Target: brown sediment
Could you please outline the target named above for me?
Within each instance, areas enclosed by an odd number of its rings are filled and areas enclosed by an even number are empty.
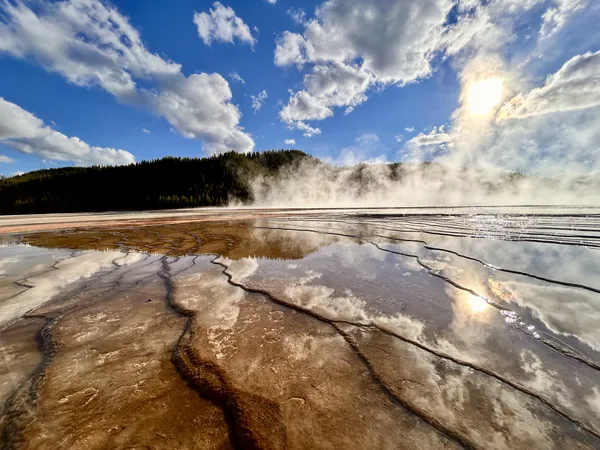
[[[114,288],[94,299],[96,291],[92,288],[87,296],[80,296],[78,303],[64,310],[58,302],[41,309],[39,315],[47,318],[48,324],[43,331],[45,360],[36,375],[18,388],[4,413],[6,425],[3,436],[3,448],[152,448],[156,446],[173,446],[179,448],[230,448],[229,431],[221,408],[195,394],[179,376],[171,362],[172,349],[181,332],[184,320],[165,309],[162,279],[155,277],[142,285],[134,292]],[[158,300],[147,302],[148,298]]]
[[[0,436],[3,436],[7,418],[6,404],[11,402],[11,397],[25,380],[32,376],[43,360],[41,331],[46,324],[45,320],[37,318],[24,318],[4,329],[0,334],[0,410],[4,411],[0,419]]]
[[[178,211],[164,212],[162,217],[153,218],[152,216],[145,218],[122,218],[119,213],[110,215],[104,219],[85,219],[85,213],[80,215],[76,214],[72,216],[74,220],[66,219],[49,222],[41,215],[39,221],[26,224],[4,225],[0,222],[0,234],[30,233],[28,232],[88,228],[97,228],[110,229],[116,227],[139,227],[184,224],[238,220],[253,220],[268,217],[287,217],[291,212],[272,210],[258,210],[238,211],[225,209],[200,212],[196,214],[187,214],[183,217],[176,218]],[[29,219],[26,215],[22,218]],[[143,216],[143,212],[138,213]]]
[[[120,250],[124,248],[130,251],[165,254],[171,256],[180,256],[194,254],[219,254],[234,259],[249,257],[266,257],[276,259],[300,259],[324,246],[341,240],[341,237],[329,236],[322,239],[310,241],[287,231],[277,230],[262,230],[254,228],[251,223],[241,221],[237,222],[222,222],[188,223],[175,225],[149,226],[140,228],[116,227],[109,229],[91,229],[29,234],[23,236],[24,242],[31,245],[48,248],[66,248],[80,250]]]
[[[168,304],[181,315],[187,317],[188,321],[173,350],[173,361],[181,376],[203,397],[215,402],[221,406],[232,431],[232,445],[237,448],[252,449],[272,449],[287,448],[287,439],[279,405],[264,398],[242,390],[232,388],[227,376],[218,365],[198,357],[195,353],[191,342],[194,331],[193,319],[195,315],[194,311],[183,307],[175,301],[175,289],[172,279],[171,269],[165,257],[162,257],[162,270],[159,274],[164,280]]]

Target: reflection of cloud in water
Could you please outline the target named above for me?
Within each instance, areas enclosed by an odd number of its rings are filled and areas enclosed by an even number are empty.
[[[24,283],[31,288],[12,298],[0,302],[0,324],[5,324],[20,317],[28,311],[42,305],[64,290],[65,287],[81,279],[88,278],[102,270],[115,267],[112,262],[117,258],[126,256],[120,252],[89,252],[61,261],[55,265],[56,270],[51,270],[25,279]],[[142,259],[143,254],[136,257],[132,256],[128,258],[127,263],[137,262]],[[35,266],[35,261],[28,260]]]
[[[393,332],[402,333],[413,338],[421,334],[424,325],[401,313],[385,314],[379,312],[365,300],[356,295],[352,288],[346,287],[340,290],[315,281],[323,279],[323,272],[307,268],[304,264],[292,264],[248,258],[234,261],[223,258],[223,263],[227,265],[234,281],[253,287],[262,288],[266,285],[273,287],[270,283],[274,283],[281,288],[273,291],[275,295],[288,302],[312,311],[331,320],[342,320],[358,322],[366,325],[376,324]],[[344,269],[356,276],[357,280],[374,280],[380,275],[378,266],[391,256],[384,253],[371,246],[358,246],[354,244],[341,244],[337,243],[321,249],[313,256],[322,261],[336,260],[336,265],[326,264],[325,267],[338,271]],[[274,265],[285,270],[285,274],[280,275]],[[403,258],[401,262],[410,266],[411,260]],[[373,261],[378,264],[374,267],[365,263]],[[269,266],[268,270],[258,270],[264,266]],[[418,266],[414,269],[422,270]]]
[[[554,371],[545,368],[541,359],[534,353],[528,350],[523,350],[520,352],[521,366],[526,374],[531,378],[528,381],[529,386],[533,387],[538,392],[543,393],[552,392],[559,400],[561,404],[571,408],[575,406],[572,398],[573,392],[567,388],[560,378],[558,373]]]
[[[455,251],[462,254],[480,259],[494,266],[533,274],[551,279],[581,284],[594,287],[600,289],[600,279],[598,275],[600,271],[600,253],[597,249],[575,246],[570,246],[546,243],[520,242],[453,237],[427,236],[424,238],[430,245]]]
[[[566,286],[532,278],[521,274],[507,273],[483,266],[477,262],[439,252],[422,249],[419,253],[422,261],[450,279],[509,309],[524,308],[531,310],[533,316],[543,322],[544,326],[554,333],[574,337],[594,350],[600,350],[600,329],[597,325],[600,321],[600,295],[584,289]],[[508,264],[509,259],[515,261],[516,266],[526,271],[547,274],[547,269],[551,264],[540,264],[546,257],[553,263],[565,268],[566,278],[584,280],[589,284],[593,284],[589,278],[590,266],[600,274],[600,259],[597,251],[587,250],[583,251],[565,246],[545,244],[528,245],[522,242],[524,254],[519,254],[514,243],[494,242],[472,239],[470,245],[472,249],[477,249],[489,257],[498,253],[481,249],[502,249],[507,244],[514,244],[506,247],[514,252],[501,252],[504,264]],[[508,312],[505,319],[509,325],[521,320],[515,312]],[[571,266],[572,259],[578,255],[585,255],[587,259]],[[579,270],[589,274],[578,278],[572,272]],[[531,258],[526,254],[529,248],[536,250]],[[536,331],[532,331],[532,335],[536,337],[542,336]],[[461,238],[455,240],[462,243],[469,242]],[[566,262],[561,262],[561,257],[567,255]],[[462,251],[470,255],[477,252],[465,252],[464,244]],[[445,238],[446,243],[454,242]],[[544,245],[548,247],[545,253]],[[509,269],[514,266],[506,265]]]
[[[499,299],[509,304],[513,303],[531,309],[535,317],[542,321],[546,327],[554,333],[573,336],[597,351],[600,351],[600,295],[577,289],[553,285],[542,285],[520,281],[507,281],[500,283],[490,279],[490,287]]]
[[[598,412],[598,416],[600,416],[600,388],[598,387],[593,387],[592,392],[593,393],[586,397],[585,396],[585,400],[588,405],[594,410]]]
[[[539,414],[541,406],[526,396],[487,376],[451,362],[441,361],[434,356],[406,343],[386,337],[379,337],[357,330],[354,334],[363,350],[386,384],[394,387],[401,397],[477,443],[483,448],[500,449],[522,448],[533,445],[533,448],[553,448],[551,434],[554,425]]]
[[[259,266],[258,260],[254,258],[245,258],[238,260],[233,260],[226,258],[221,258],[222,262],[229,267],[232,273],[235,272],[235,277],[236,281],[241,282],[255,273]]]
[[[233,334],[240,312],[239,304],[243,299],[245,295],[244,291],[229,284],[226,278],[221,275],[217,268],[210,271],[177,277],[175,281],[177,303],[186,309],[197,312],[201,310],[201,314],[195,314],[195,325],[206,329],[208,341],[214,352],[217,359],[223,359],[231,356],[238,351]],[[247,274],[251,274],[253,266],[258,267],[254,260],[249,259],[236,262],[240,267],[245,269]]]
[[[334,244],[292,265],[285,262],[258,260],[258,267],[251,276],[246,276],[242,283],[249,287],[267,290],[279,299],[308,309],[330,320],[348,321],[364,325],[374,325],[457,359],[488,369],[549,399],[585,422],[593,421],[597,414],[589,409],[578,408],[572,400],[590,392],[598,377],[583,367],[578,367],[580,385],[561,388],[544,384],[542,376],[550,370],[559,381],[565,379],[564,358],[554,353],[507,322],[505,317],[482,298],[452,286],[438,278],[428,275],[421,266],[411,266],[416,260],[380,251],[372,246]],[[508,406],[522,409],[522,424],[535,419],[526,405],[519,406],[514,394],[498,390],[495,401],[489,407],[498,409],[498,415]],[[467,263],[459,268],[465,280],[476,280],[467,285],[477,292],[490,293],[486,290],[489,279],[486,272],[475,272]],[[549,369],[532,366],[531,359],[524,360],[519,356],[522,350],[532,351]],[[397,296],[406,298],[406,308],[399,302],[389,309],[389,300]],[[545,428],[533,433],[528,439],[546,439]],[[443,400],[450,405],[460,399],[460,391]],[[234,263],[230,270],[236,281],[241,281]],[[454,264],[457,258],[448,256],[440,264]],[[412,276],[402,276],[408,270]]]

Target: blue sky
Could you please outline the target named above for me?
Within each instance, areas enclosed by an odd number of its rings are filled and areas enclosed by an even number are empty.
[[[522,170],[597,170],[600,115],[600,32],[596,29],[600,14],[598,4],[584,0],[475,1],[427,0],[348,0],[344,1],[260,0],[143,2],[133,1],[66,0],[54,2],[0,0],[0,98],[0,173],[6,174],[64,165],[119,164],[166,156],[204,156],[228,150],[241,151],[296,147],[340,165],[367,161],[401,161],[441,159],[449,163],[483,165]],[[257,110],[252,101],[262,92],[266,93]],[[235,71],[245,82],[230,77]]]

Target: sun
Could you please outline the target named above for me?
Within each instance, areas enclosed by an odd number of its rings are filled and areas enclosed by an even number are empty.
[[[474,115],[484,115],[490,113],[495,106],[499,105],[502,99],[503,87],[503,83],[502,79],[497,77],[483,80],[474,83],[468,88],[466,105],[470,113]]]

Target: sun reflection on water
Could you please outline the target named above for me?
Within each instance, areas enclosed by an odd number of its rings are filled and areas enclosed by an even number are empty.
[[[467,297],[467,302],[472,312],[477,314],[482,312],[486,310],[489,306],[484,298],[469,293]]]

